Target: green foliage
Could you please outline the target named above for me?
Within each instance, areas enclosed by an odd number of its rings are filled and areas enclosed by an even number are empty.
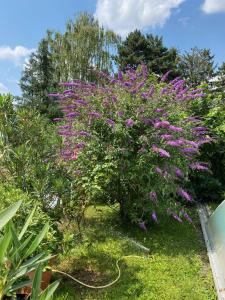
[[[178,70],[177,65],[179,59],[178,54],[176,49],[174,48],[169,49],[163,45],[163,41],[162,37],[154,36],[151,34],[144,35],[138,30],[133,31],[127,37],[118,47],[118,54],[116,57],[116,61],[120,69],[124,71],[127,67],[131,67],[135,69],[142,63],[145,63],[148,68],[149,72],[154,73],[158,75],[162,75],[168,71],[171,70],[170,77],[173,78],[179,74]]]
[[[30,228],[26,232],[27,236],[31,234],[35,231],[35,232],[39,232],[43,225],[43,224],[48,223],[51,225],[48,231],[47,235],[47,239],[43,245],[42,243],[42,248],[47,249],[45,250],[55,249],[56,243],[57,232],[52,220],[41,208],[41,203],[36,201],[29,196],[28,194],[13,186],[8,184],[0,184],[0,211],[11,205],[19,201],[23,200],[23,204],[21,205],[20,209],[17,213],[16,226],[22,230],[22,228],[25,222],[27,214],[30,214],[34,206],[36,207],[35,215],[32,216],[31,224]]]
[[[57,82],[61,82],[76,79],[80,79],[89,81],[98,80],[95,73],[92,71],[96,70],[108,72],[112,70],[112,61],[110,51],[114,49],[119,41],[119,37],[113,32],[105,29],[99,25],[98,21],[94,19],[94,17],[86,13],[78,15],[75,20],[71,20],[67,22],[66,31],[62,34],[58,32],[48,32],[48,38],[54,63],[54,71]]]
[[[202,83],[206,83],[215,75],[214,56],[212,54],[210,49],[200,49],[196,47],[191,49],[190,53],[186,52],[185,54],[181,56],[179,66],[183,78],[184,78],[192,85],[198,85]]]
[[[32,53],[27,64],[26,65],[20,80],[20,86],[22,90],[22,97],[21,101],[23,105],[27,105],[29,107],[35,108],[43,114],[47,114],[51,117],[57,116],[58,113],[54,103],[50,97],[48,97],[48,93],[49,93],[56,88],[57,84],[54,80],[54,73],[53,60],[52,55],[49,48],[49,44],[47,39],[43,39],[39,44],[36,52]]]
[[[201,153],[201,159],[209,163],[210,165],[211,173],[201,173],[203,174],[196,173],[192,174],[191,181],[198,199],[202,201],[213,201],[220,202],[224,199],[225,185],[225,150],[225,111],[224,94],[212,86],[208,89],[206,85],[205,89],[207,96],[202,99],[195,102],[195,105],[191,105],[190,110],[196,114],[200,115],[203,118],[205,126],[209,129],[209,133],[213,138],[212,143],[203,146]]]
[[[26,231],[31,222],[32,219],[29,215],[21,231],[17,227],[17,230],[12,220],[21,205],[21,201],[11,205],[11,206],[0,212],[0,231],[3,227],[3,230],[0,235],[0,299],[4,299],[5,296],[14,297],[17,291],[23,287],[32,284],[33,287],[32,296],[35,292],[37,297],[37,285],[40,286],[42,270],[41,264],[45,264],[51,257],[50,255],[46,255],[44,252],[37,254],[36,251],[44,238],[49,228],[49,223],[45,224],[36,237],[33,233],[26,237]],[[28,280],[28,273],[36,269],[39,276],[35,276],[34,281]],[[31,216],[35,214],[35,209],[32,210]],[[42,299],[49,299],[47,296]],[[36,297],[32,299],[39,299]],[[39,287],[38,292],[39,294]]]

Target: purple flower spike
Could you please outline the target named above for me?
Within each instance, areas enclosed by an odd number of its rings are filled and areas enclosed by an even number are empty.
[[[166,144],[173,147],[179,147],[185,143],[181,140],[175,140],[173,141],[167,141]]]
[[[118,111],[117,114],[120,118],[121,117],[124,115],[124,112],[122,111]]]
[[[170,123],[169,122],[164,120],[165,121],[160,121],[155,123],[154,126],[156,128],[160,128],[161,127],[166,128],[170,126]]]
[[[163,76],[162,75],[161,82],[165,82],[168,78],[168,77],[171,72],[171,70],[167,71]]]
[[[117,101],[117,97],[116,96],[112,96],[112,102],[114,105]]]
[[[161,138],[165,140],[169,140],[173,138],[173,136],[169,134],[164,134],[160,136]]]
[[[53,121],[55,122],[59,122],[63,120],[63,118],[54,118]]]
[[[186,220],[190,223],[194,223],[193,222],[190,216],[185,212],[183,212],[183,215]]]
[[[184,190],[185,189],[179,188],[178,193],[178,195],[182,196],[181,197],[189,202],[193,200],[191,195]]]
[[[88,132],[84,131],[80,131],[77,133],[79,136],[89,137],[92,135]]]
[[[81,114],[78,112],[73,112],[69,113],[65,116],[68,118],[73,118],[78,116]]]
[[[126,126],[128,127],[132,127],[134,125],[134,121],[131,119],[127,119],[126,122]]]
[[[209,168],[205,165],[204,165],[201,163],[192,163],[194,164],[190,164],[190,168],[193,170],[204,171],[209,171]]]
[[[155,112],[160,113],[164,112],[164,109],[160,108],[157,108],[155,111]]]
[[[180,127],[178,127],[171,125],[170,124],[169,129],[175,132],[181,132],[184,130]]]
[[[157,196],[156,192],[153,191],[149,193],[149,197],[152,202],[155,203],[157,202]],[[160,168],[161,174],[162,172]]]
[[[184,175],[182,171],[178,168],[176,167],[175,169],[175,173],[177,177],[182,177],[180,178],[184,177]]]
[[[140,228],[141,229],[145,231],[147,231],[147,228],[144,221],[142,222],[141,222],[138,224]]]
[[[106,122],[108,125],[113,126],[115,125],[115,122],[111,119],[107,119]]]
[[[83,149],[85,147],[86,143],[85,142],[81,142],[77,144],[76,147],[78,149]]]
[[[118,74],[118,79],[119,81],[123,81],[123,74],[119,69]]]
[[[132,83],[130,82],[125,82],[122,84],[126,87],[131,87],[132,85]]]
[[[157,147],[153,145],[152,148],[153,152],[154,152],[158,153],[161,157],[165,157],[169,158],[170,157],[170,153],[163,149]]]
[[[149,91],[149,97],[152,97],[154,93],[155,89],[154,85],[151,85]]]
[[[198,149],[196,148],[185,148],[181,150],[183,151],[182,152],[186,154],[193,153],[197,153],[198,151]]]
[[[151,217],[154,222],[158,223],[158,219],[155,211],[153,211]]]
[[[89,112],[91,113],[87,114],[93,118],[94,118],[98,119],[101,118],[102,115],[100,113],[96,112]]]
[[[155,171],[156,173],[160,175],[163,175],[163,172],[161,168],[157,167],[156,166]]]
[[[49,93],[48,96],[51,97],[58,97],[63,96],[61,94],[57,93]]]
[[[177,215],[178,214],[172,213],[172,217],[179,222],[182,223],[182,219]]]
[[[143,93],[142,92],[141,97],[146,100],[147,99],[148,99],[149,94],[147,93]]]

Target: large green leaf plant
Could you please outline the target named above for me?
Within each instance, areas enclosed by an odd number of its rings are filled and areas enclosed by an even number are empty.
[[[31,300],[38,299],[44,300],[51,299],[53,294],[59,283],[58,281],[55,282],[48,286],[48,288],[42,292],[40,288],[43,269],[47,262],[52,256],[45,253],[46,252],[37,253],[37,249],[48,232],[49,224],[45,224],[38,234],[33,233],[28,236],[26,235],[27,229],[31,222],[35,212],[35,207],[26,220],[21,230],[17,230],[15,225],[12,219],[20,208],[22,202],[19,201],[0,212],[0,300],[5,299],[5,297],[9,297],[9,299],[16,299],[17,291],[24,287],[32,285]],[[33,280],[29,280],[27,274],[32,271],[35,271],[35,275]]]

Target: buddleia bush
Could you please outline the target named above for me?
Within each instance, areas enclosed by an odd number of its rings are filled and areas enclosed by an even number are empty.
[[[56,98],[60,108],[64,115],[62,119],[57,117],[54,121],[59,122],[58,133],[64,139],[64,147],[61,152],[62,163],[67,165],[74,179],[74,188],[78,201],[84,198],[84,204],[102,201],[109,204],[119,203],[121,216],[125,220],[137,223],[142,229],[146,229],[147,223],[158,222],[158,212],[163,211],[178,221],[186,220],[192,222],[185,209],[185,204],[195,201],[193,197],[184,187],[190,170],[207,171],[208,167],[205,163],[196,161],[202,145],[211,141],[206,128],[201,125],[201,119],[188,115],[187,104],[204,96],[201,89],[190,89],[186,87],[184,80],[177,78],[167,83],[169,72],[160,79],[153,75],[148,74],[145,65],[137,70],[129,69],[124,73],[118,71],[118,75],[112,78],[101,72],[102,84],[98,85],[77,80],[60,84],[60,88],[63,92],[49,95]]]

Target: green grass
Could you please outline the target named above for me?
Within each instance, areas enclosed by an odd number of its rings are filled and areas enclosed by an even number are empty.
[[[65,271],[77,278],[89,284],[96,285],[106,284],[116,278],[117,274],[115,263],[118,258],[124,255],[137,255],[141,257],[125,258],[120,264],[122,273],[120,279],[116,284],[109,288],[101,290],[94,290],[83,287],[64,278],[53,300],[127,300],[125,299],[134,300],[165,300],[207,300],[216,299],[215,289],[207,256],[196,213],[193,209],[192,214],[195,220],[195,227],[186,223],[180,224],[166,217],[157,225],[152,225],[146,234],[136,227],[123,227],[120,223],[116,212],[110,208],[104,207],[98,207],[97,211],[91,206],[86,214],[85,236],[83,244],[78,244],[65,255],[61,255],[58,269]],[[149,255],[121,236],[127,236],[134,239],[150,249]]]

